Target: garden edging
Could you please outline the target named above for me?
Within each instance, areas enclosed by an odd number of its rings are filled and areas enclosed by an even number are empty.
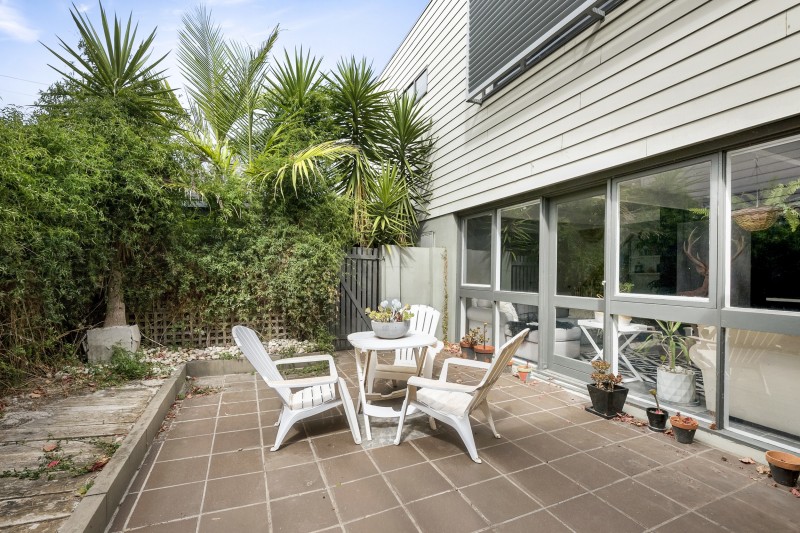
[[[166,416],[176,397],[184,385],[187,373],[186,365],[182,365],[160,387],[109,462],[95,479],[92,487],[76,507],[69,518],[58,530],[63,533],[104,532],[130,484],[141,465],[152,441],[157,435]]]

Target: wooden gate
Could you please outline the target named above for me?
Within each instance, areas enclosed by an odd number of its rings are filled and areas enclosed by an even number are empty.
[[[335,328],[335,349],[342,350],[352,348],[347,339],[348,334],[371,329],[370,321],[364,310],[367,306],[375,310],[379,303],[379,262],[380,258],[379,249],[375,248],[354,248],[346,256],[341,270],[340,279],[338,306],[338,322]]]

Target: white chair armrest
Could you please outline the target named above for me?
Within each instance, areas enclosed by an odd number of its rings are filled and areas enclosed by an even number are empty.
[[[478,368],[486,370],[490,367],[491,363],[480,361],[455,357],[452,357],[445,360],[443,366],[440,376],[441,380],[445,380],[450,366],[464,366],[474,368]]]
[[[303,363],[326,361],[333,367],[334,363],[332,356],[328,354],[318,354],[314,355],[302,356],[279,359],[274,361],[276,365],[286,364]]]
[[[460,392],[473,392],[477,387],[473,386],[447,382],[446,381],[436,380],[414,376],[408,379],[408,386],[420,388],[429,388],[437,390]]]
[[[267,385],[273,388],[305,388],[313,386],[323,385],[336,383],[338,380],[338,376],[324,376],[322,377],[300,378],[277,381],[269,380],[266,381]]]

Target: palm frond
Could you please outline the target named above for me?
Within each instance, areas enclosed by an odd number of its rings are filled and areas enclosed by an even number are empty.
[[[314,180],[321,179],[320,164],[324,162],[332,162],[344,157],[357,155],[358,149],[354,146],[336,141],[327,141],[306,148],[290,156],[288,162],[278,169],[274,176],[274,182],[275,191],[282,191],[285,179],[289,174],[293,190],[297,193],[301,185],[312,186]]]
[[[165,83],[164,70],[156,70],[168,54],[150,62],[152,45],[156,35],[156,28],[142,41],[135,45],[138,24],[132,28],[132,15],[128,19],[123,32],[122,22],[115,15],[112,27],[101,2],[100,11],[103,36],[99,35],[90,20],[73,5],[70,12],[80,35],[83,46],[77,49],[70,46],[63,39],[59,38],[60,53],[46,45],[47,49],[68,68],[63,70],[49,65],[66,78],[91,94],[115,98],[126,97],[137,107],[147,113],[165,113],[170,114],[178,112],[169,96],[171,90]]]

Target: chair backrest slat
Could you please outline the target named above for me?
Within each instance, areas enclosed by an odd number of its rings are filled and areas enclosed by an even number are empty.
[[[482,402],[488,394],[491,388],[500,376],[519,347],[530,331],[526,328],[510,339],[500,348],[500,352],[498,356],[494,358],[488,370],[479,384],[469,405],[468,412],[470,412]]]
[[[265,381],[282,381],[283,379],[275,364],[266,350],[257,333],[253,330],[244,326],[237,325],[233,327],[232,331],[235,342],[245,356],[255,368]],[[276,391],[287,405],[290,400],[290,394],[289,389],[276,389]]]
[[[413,333],[418,333],[435,336],[441,313],[434,308],[426,305],[416,304],[410,307],[410,311],[415,315],[410,320],[410,327],[409,331]],[[396,352],[396,358],[401,361],[414,359],[414,349],[403,349]]]

